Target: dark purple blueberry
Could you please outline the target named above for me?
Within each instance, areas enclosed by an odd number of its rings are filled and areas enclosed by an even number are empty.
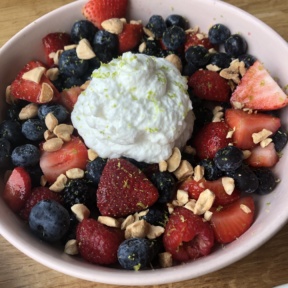
[[[43,175],[43,173],[40,167],[39,163],[37,163],[37,164],[33,166],[29,166],[25,167],[25,169],[29,174],[31,179],[32,185],[32,187],[40,186],[41,184],[41,178]]]
[[[0,168],[3,169],[8,169],[11,165],[11,156],[12,148],[10,143],[7,139],[3,138],[0,138]]]
[[[231,33],[228,27],[222,24],[215,24],[209,29],[208,33],[208,37],[211,44],[219,45],[222,44],[230,37]]]
[[[143,216],[140,217],[140,219],[143,219],[152,225],[165,227],[168,220],[169,214],[167,208],[165,208],[161,206],[155,205],[150,207],[149,206],[149,210],[147,214]]]
[[[237,169],[242,165],[243,159],[243,154],[242,150],[234,146],[228,146],[226,147],[218,150],[215,155],[214,160],[216,167],[222,171],[233,171]]]
[[[164,20],[162,16],[158,15],[154,15],[152,16],[151,16],[146,26],[146,28],[150,30],[155,36],[156,39],[158,39],[162,38],[163,34],[166,29],[166,25]]]
[[[72,76],[66,77],[65,78],[63,82],[62,81],[63,89],[68,89],[75,86],[80,86],[85,83],[85,82],[84,78],[83,78],[86,72],[80,77],[76,76]]]
[[[234,58],[236,58],[246,53],[248,47],[247,44],[246,40],[240,35],[238,34],[233,34],[226,40],[224,44],[225,52],[229,55]]]
[[[178,49],[185,44],[186,36],[184,29],[180,27],[176,26],[171,26],[166,29],[163,35],[162,41],[165,46],[168,50],[172,50],[174,51]]]
[[[161,51],[161,48],[159,46],[157,41],[155,40],[148,40],[144,42],[146,43],[145,48],[143,52],[142,53],[149,56],[153,56],[158,57]]]
[[[257,59],[256,57],[249,54],[245,54],[241,55],[238,57],[239,61],[243,61],[245,63],[245,67],[248,68],[254,64]]]
[[[183,16],[175,14],[172,14],[167,17],[165,22],[167,27],[176,26],[180,27],[185,30],[186,30],[187,22]]]
[[[277,179],[274,174],[270,169],[265,167],[260,167],[262,168],[257,168],[253,169],[253,171],[257,177],[259,182],[259,186],[258,187],[255,191],[254,193],[261,195],[265,195],[268,194],[273,191],[277,184]]]
[[[223,176],[223,172],[216,166],[214,161],[211,159],[202,159],[198,164],[203,167],[204,167],[204,171],[205,179],[211,181],[216,180]]]
[[[44,121],[37,118],[33,119],[29,119],[22,123],[22,127],[21,130],[26,139],[33,141],[40,141],[44,140],[44,133],[47,129],[47,128]]]
[[[71,34],[70,32],[72,42],[78,45],[78,42],[82,39],[87,39],[91,44],[92,42],[96,32],[98,31],[98,28],[91,22],[87,20],[79,20],[74,23],[71,29]]]
[[[18,145],[25,143],[25,138],[21,131],[21,125],[18,121],[14,120],[5,120],[1,123],[0,124],[0,138],[4,138],[8,140],[12,145],[12,147],[16,147]]]
[[[183,68],[182,73],[183,76],[188,76],[188,77],[194,74],[198,69],[193,63],[186,63]]]
[[[275,149],[278,153],[282,151],[286,145],[288,140],[288,136],[287,133],[280,130],[278,130],[272,137],[274,145],[275,145]]]
[[[86,168],[86,176],[87,178],[93,185],[98,186],[103,170],[108,160],[100,157],[97,157],[96,159],[87,163]]]
[[[30,144],[24,144],[13,149],[11,156],[12,162],[14,166],[20,166],[24,167],[33,166],[37,164],[38,164],[40,157],[40,153],[39,148],[34,145]]]
[[[223,69],[229,67],[231,62],[231,58],[228,54],[221,52],[217,53],[212,53],[210,59],[209,64],[215,65]]]
[[[52,113],[56,118],[58,121],[58,123],[62,123],[66,121],[69,115],[69,113],[65,107],[63,105],[59,104],[43,104],[39,106],[38,111],[38,115],[39,119],[44,120],[48,113]]]
[[[210,59],[210,55],[208,50],[205,47],[201,46],[191,46],[186,50],[185,54],[185,58],[188,63],[192,63],[194,65],[199,68],[202,68],[208,64]]]

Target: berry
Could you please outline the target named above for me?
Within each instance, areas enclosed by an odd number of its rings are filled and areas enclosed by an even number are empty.
[[[87,39],[91,44],[92,42],[95,34],[98,30],[97,27],[91,22],[87,20],[77,20],[73,25],[71,29],[70,36],[71,34],[71,39],[73,43],[78,44],[80,40],[85,39]]]
[[[146,268],[150,263],[152,259],[153,253],[153,247],[154,245],[152,241],[145,238],[132,238],[126,240],[120,244],[117,253],[118,260],[122,268],[129,270],[133,270],[137,271],[143,268]]]
[[[226,206],[219,208],[212,208],[211,211],[213,212],[212,217],[210,221],[215,235],[217,242],[225,244],[233,241],[241,236],[245,232],[249,229],[254,220],[254,216],[255,210],[254,201],[252,197],[243,197],[238,200]]]
[[[170,216],[164,232],[163,239],[165,250],[171,253],[174,260],[184,262],[188,261],[192,259],[196,259],[202,256],[208,255],[214,245],[214,238],[213,231],[211,225],[207,222],[203,222],[202,217],[183,207],[176,207],[173,212]]]
[[[146,177],[142,171],[125,159],[110,159],[104,167],[97,190],[97,205],[101,214],[105,216],[120,217],[126,216],[133,213],[138,212],[154,204],[158,198],[158,191]]]
[[[228,27],[222,24],[215,24],[209,29],[208,34],[208,36],[211,43],[214,44],[219,45],[225,43],[226,40],[230,37],[231,33]]]
[[[168,219],[168,210],[163,207],[156,205],[154,205],[150,207],[148,213],[143,216],[140,216],[139,218],[144,220],[152,225],[165,227],[166,223]]]
[[[243,151],[238,148],[234,146],[227,146],[217,151],[214,158],[214,161],[217,167],[222,171],[228,171],[235,170],[241,166],[242,165],[243,157]]]
[[[225,52],[230,56],[234,58],[236,58],[241,55],[245,54],[247,50],[247,43],[245,39],[241,36],[239,34],[235,34],[233,35],[232,35],[226,40],[224,44]]]
[[[187,25],[187,22],[183,16],[175,14],[171,14],[166,18],[165,23],[167,27],[176,26],[180,27],[185,30]]]
[[[18,146],[13,150],[11,156],[12,162],[14,166],[21,166],[23,167],[32,166],[36,165],[39,161],[40,157],[40,153],[39,149],[35,145],[29,144],[23,144],[25,145]]]
[[[186,37],[185,32],[181,27],[177,26],[170,26],[172,27],[168,27],[163,34],[162,42],[168,50],[172,50],[174,51],[180,48],[184,45]]]
[[[231,62],[231,58],[228,54],[221,52],[217,53],[213,53],[210,58],[209,64],[215,65],[223,69],[229,67]]]
[[[66,108],[68,112],[72,112],[73,109],[75,104],[77,101],[78,97],[81,93],[82,91],[80,87],[76,86],[74,87],[73,87],[63,90],[60,95],[60,103]]]
[[[29,217],[29,226],[31,230],[36,236],[45,241],[52,242],[57,242],[65,235],[69,228],[70,222],[70,216],[68,212],[62,205],[57,202],[53,200],[41,200],[32,208]]]
[[[244,54],[242,55],[241,55],[238,57],[239,61],[243,61],[245,63],[245,67],[248,68],[253,65],[256,61],[257,60],[255,56],[248,54]]]
[[[25,167],[26,170],[29,174],[31,179],[32,187],[40,186],[41,184],[41,178],[43,175],[43,173],[39,165],[39,163],[36,164],[32,166],[29,166]]]
[[[91,218],[92,219],[85,219],[78,224],[76,234],[76,238],[78,245],[79,252],[82,258],[92,263],[106,265],[113,264],[117,262],[117,251],[119,246],[124,240],[124,235],[123,231],[119,229],[106,226],[102,224],[96,220]]]
[[[230,100],[232,105],[236,102],[242,104],[244,107],[256,110],[275,110],[284,107],[288,104],[288,97],[277,83],[272,77],[262,64],[257,60],[247,71],[242,78],[240,83],[233,92]]]
[[[92,182],[93,185],[98,186],[102,173],[107,161],[108,160],[100,157],[97,157],[96,159],[87,163],[86,168],[86,176],[88,180]]]
[[[195,65],[196,67],[201,68],[202,68],[208,64],[211,55],[209,54],[208,49],[203,46],[197,45],[199,46],[191,46],[186,50],[185,54],[185,58],[188,63],[191,63]]]
[[[0,138],[3,138],[9,141],[13,148],[24,143],[25,141],[25,139],[21,131],[21,125],[18,121],[12,120],[5,120],[1,123],[0,124]]]
[[[209,40],[209,38],[203,33],[193,32],[189,32],[187,33],[186,34],[186,38],[184,46],[184,51],[186,52],[189,47],[194,46],[202,46],[208,50],[215,47]]]
[[[143,52],[142,53],[150,56],[154,56],[158,57],[160,54],[161,49],[160,48],[157,41],[155,40],[148,40],[144,42],[146,43],[145,48]]]
[[[39,119],[35,119],[29,119],[23,122],[21,130],[23,135],[27,138],[26,139],[33,141],[40,141],[44,140],[44,133],[47,129],[47,128],[44,121]]]
[[[146,28],[150,30],[155,36],[156,39],[159,39],[163,37],[163,33],[164,33],[167,27],[166,28],[166,24],[162,16],[158,15],[154,15],[150,17],[148,22],[146,26]]]
[[[198,70],[196,66],[192,63],[185,63],[185,64],[182,71],[183,76],[190,76]]]
[[[273,136],[272,134],[272,138],[275,148],[276,152],[278,152],[278,153],[282,151],[286,145],[288,140],[288,136],[287,133],[280,130],[278,130]]]
[[[259,182],[259,184],[258,188],[254,191],[255,194],[264,195],[268,194],[273,191],[277,184],[277,180],[273,172],[268,168],[255,168],[257,169],[253,169],[253,171],[257,177]]]
[[[10,143],[7,139],[3,138],[0,138],[0,168],[3,169],[8,169],[11,164],[11,156],[12,148]]]
[[[216,163],[212,160],[214,159],[204,159],[199,162],[200,167],[201,166],[204,167],[204,171],[205,179],[210,180],[208,181],[216,180],[221,177],[223,173],[222,172],[215,164]]]
[[[38,109],[38,116],[40,120],[44,120],[48,113],[52,113],[56,118],[59,124],[65,122],[68,117],[69,114],[66,108],[63,106],[59,104],[42,104],[44,105],[40,105]]]

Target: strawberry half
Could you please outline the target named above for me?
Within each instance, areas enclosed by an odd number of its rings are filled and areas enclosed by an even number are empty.
[[[60,150],[54,152],[50,152],[42,151],[40,159],[40,166],[42,170],[45,177],[49,183],[53,183],[57,178],[61,174],[65,174],[66,171],[73,168],[79,168],[84,170],[88,161],[88,154],[86,146],[80,138],[74,136],[69,142],[65,142]]]
[[[5,185],[4,190],[2,196],[4,200],[8,205],[11,209],[11,210],[15,212],[19,212],[25,204],[26,201],[29,197],[31,193],[31,179],[29,173],[22,167],[17,167],[13,169],[13,170]]]
[[[102,215],[116,217],[126,216],[145,209],[154,204],[157,200],[159,195],[156,187],[152,184],[141,170],[125,159],[110,159],[105,166],[101,176],[97,191],[97,205]]]
[[[238,109],[227,109],[225,112],[225,120],[231,129],[235,128],[235,132],[233,134],[232,138],[235,146],[241,149],[250,149],[256,145],[253,141],[252,134],[257,133],[265,129],[269,130],[274,134],[281,126],[280,118],[267,114],[261,113],[253,114],[255,113],[250,114]]]
[[[169,219],[165,227],[165,231],[163,237],[163,242],[165,250],[171,253],[174,260],[184,262],[204,256],[209,254],[214,244],[214,237],[212,228],[208,222],[204,222],[200,216],[195,214],[189,210],[183,207],[176,207],[173,212],[169,217]]]
[[[254,215],[255,207],[253,198],[249,196],[250,197],[244,197],[228,205],[221,208],[212,208],[211,211],[213,212],[211,220],[211,225],[214,231],[215,237],[218,242],[223,244],[231,242],[240,237],[243,233],[247,231],[252,224],[254,220]]]
[[[288,104],[288,97],[276,82],[265,68],[259,61],[255,61],[255,62],[247,71],[242,78],[240,83],[234,91],[230,100],[232,105],[236,102],[241,103],[244,107],[253,109],[254,110],[275,110],[284,107]]]
[[[73,109],[75,104],[77,101],[78,97],[81,93],[83,90],[78,86],[74,86],[72,87],[64,90],[60,93],[59,102],[70,112],[72,112]]]
[[[128,0],[89,0],[83,7],[82,12],[85,18],[93,23],[94,25],[100,29],[102,29],[101,24],[104,20],[107,20],[111,18],[125,18],[126,16]]]

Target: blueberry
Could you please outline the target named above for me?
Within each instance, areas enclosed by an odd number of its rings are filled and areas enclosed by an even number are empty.
[[[12,104],[14,105],[11,105],[8,109],[6,113],[6,119],[13,120],[19,120],[19,114],[21,110],[21,107],[18,105],[16,104]]]
[[[88,180],[92,182],[93,185],[98,186],[102,172],[106,164],[107,161],[108,160],[100,157],[97,157],[96,159],[92,161],[87,163],[86,168],[86,176]]]
[[[117,57],[118,53],[119,42],[118,37],[116,34],[109,33],[108,31],[102,30],[98,30],[95,35],[92,43],[93,49],[98,58],[101,62],[106,63],[110,62],[113,58]]]
[[[85,73],[88,68],[89,65],[87,60],[79,59],[76,52],[76,49],[68,49],[70,50],[63,51],[60,56],[59,59],[59,69],[60,73],[65,75],[66,77],[70,77],[74,76],[76,77],[80,77]]]
[[[183,76],[188,76],[188,77],[194,74],[198,69],[193,63],[186,63],[183,68],[182,73]]]
[[[244,55],[240,55],[238,58],[241,63],[242,60],[245,64],[245,67],[248,68],[254,64],[254,63],[257,59],[257,58],[249,54],[242,54]]]
[[[58,123],[62,123],[65,122],[69,115],[69,113],[65,107],[59,104],[42,104],[44,105],[40,105],[38,109],[38,115],[39,119],[44,120],[48,113],[52,113],[56,118],[58,121]]]
[[[201,46],[191,46],[186,50],[185,54],[185,58],[188,63],[192,63],[194,65],[198,68],[199,68],[203,67],[207,65],[210,59],[210,55],[208,51],[205,47]]]
[[[63,89],[68,89],[75,86],[82,86],[80,85],[84,84],[85,80],[82,78],[85,74],[80,77],[76,76],[74,76],[66,77],[64,80],[62,86],[63,84]]]
[[[29,166],[25,167],[25,169],[29,174],[31,179],[32,185],[33,187],[40,186],[41,184],[41,178],[43,175],[43,173],[39,165],[39,163],[37,163],[37,164],[33,166]]]
[[[226,147],[218,150],[215,155],[214,160],[216,167],[222,171],[231,171],[235,170],[241,166],[243,161],[243,154],[242,150],[234,146],[228,146]]]
[[[143,216],[140,217],[140,219],[144,219],[144,220],[152,225],[165,227],[168,220],[169,213],[168,212],[166,208],[156,205],[149,207],[149,210],[147,214]]]
[[[226,40],[224,44],[225,52],[232,57],[236,58],[243,54],[245,54],[247,50],[247,43],[246,41],[243,37],[238,34],[233,34]]]
[[[53,200],[42,200],[35,205],[32,209],[29,216],[29,226],[33,233],[41,239],[50,242],[55,242],[60,240],[67,232],[69,228],[70,222],[70,216],[68,212],[62,205],[57,202]]]
[[[231,58],[228,54],[221,52],[217,53],[214,53],[211,55],[209,63],[213,65],[215,65],[223,69],[229,67],[231,62]]]
[[[165,22],[167,27],[176,26],[180,27],[185,30],[187,25],[187,22],[183,16],[175,14],[171,14],[173,15],[169,15],[166,19]]]
[[[229,28],[222,24],[215,24],[209,29],[208,33],[208,37],[211,44],[215,44],[217,45],[222,44],[230,37],[231,33],[229,29]]]
[[[199,162],[200,167],[201,166],[204,167],[204,171],[205,179],[211,181],[219,179],[223,174],[221,170],[215,165],[215,162],[211,159],[204,159]]]
[[[153,56],[158,57],[160,53],[161,50],[159,46],[157,41],[155,40],[148,40],[144,43],[146,44],[144,51],[142,53],[149,56]]]
[[[94,58],[88,60],[89,62],[89,67],[85,75],[84,74],[85,79],[84,77],[85,80],[91,79],[91,75],[94,70],[99,68],[101,64],[100,59],[99,61],[98,57],[94,57]]]
[[[26,139],[33,141],[39,141],[44,140],[44,133],[47,129],[45,122],[39,119],[29,119],[22,123],[22,126],[21,130]]]
[[[36,165],[39,161],[40,157],[40,152],[38,148],[34,145],[30,144],[24,144],[13,149],[11,156],[12,161],[13,165],[18,166],[26,167],[28,166],[32,166]]]
[[[264,195],[268,194],[273,191],[277,184],[277,180],[275,176],[272,171],[268,168],[264,167],[260,167],[262,168],[253,169],[253,171],[257,177],[259,182],[259,184],[258,188],[254,191],[255,194]]]
[[[172,200],[175,190],[176,181],[172,174],[166,171],[162,172],[156,172],[151,175],[151,181],[158,190],[159,194],[159,197],[157,201],[159,203],[166,203]]]
[[[146,26],[146,28],[150,30],[155,36],[156,39],[158,39],[162,38],[163,34],[166,29],[166,25],[164,20],[162,16],[158,15],[154,15],[152,16],[151,16]]]
[[[233,178],[235,182],[235,186],[239,191],[247,193],[252,193],[257,189],[259,185],[259,181],[256,175],[252,170],[252,169],[245,165],[242,165],[237,169],[233,171],[229,171],[225,173],[226,175],[227,176]]]
[[[0,138],[0,168],[3,169],[1,168],[7,169],[11,164],[11,156],[12,148],[10,143],[7,139],[3,138]]]
[[[87,20],[79,20],[74,23],[71,29],[71,34],[70,32],[72,42],[78,45],[78,42],[82,39],[87,39],[91,44],[92,42],[96,32],[98,31],[97,27],[91,22]]]
[[[274,141],[275,149],[278,153],[282,151],[286,145],[288,140],[288,136],[287,133],[280,130],[278,130],[272,137],[273,143]]]
[[[154,255],[153,246],[154,246],[153,241],[149,240],[145,238],[132,238],[126,240],[120,244],[117,253],[118,260],[122,268],[129,270],[133,270],[137,271],[148,266],[152,259]]]
[[[163,36],[162,40],[167,49],[172,50],[176,50],[182,46],[185,42],[186,38],[185,30],[180,27],[176,26],[170,26],[172,27],[168,27],[163,34]]]
[[[21,124],[18,122],[14,120],[4,120],[0,125],[0,138],[4,138],[8,140],[11,144],[14,148],[15,147],[24,143],[25,142],[25,138],[21,131]]]

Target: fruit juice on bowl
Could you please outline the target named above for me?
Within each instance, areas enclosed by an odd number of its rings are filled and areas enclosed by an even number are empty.
[[[286,206],[285,188],[288,184],[284,174],[287,164],[287,146],[283,151],[283,156],[274,169],[275,174],[281,181],[273,192],[264,196],[253,195],[256,205],[255,221],[249,229],[238,239],[222,248],[215,248],[211,254],[188,263],[163,269],[142,270],[137,273],[128,270],[91,264],[78,257],[69,256],[63,253],[63,247],[50,245],[37,239],[28,229],[26,224],[9,209],[1,198],[0,205],[0,226],[0,231],[3,236],[16,247],[28,256],[53,269],[73,276],[88,280],[112,284],[135,285],[151,285],[174,282],[194,278],[219,269],[240,259],[256,249],[271,237],[284,225],[288,218]],[[207,32],[213,24],[220,23],[225,25],[234,33],[239,33],[248,41],[249,53],[257,57],[266,66],[273,77],[279,78],[279,86],[284,87],[288,81],[288,68],[280,64],[288,61],[288,50],[286,42],[270,28],[250,15],[228,4],[218,1],[193,1],[183,0],[179,3],[171,0],[164,1],[146,1],[134,0],[129,2],[127,19],[142,20],[146,24],[152,15],[157,14],[165,18],[170,15],[176,13],[187,18],[191,27],[199,26],[202,32]],[[5,95],[5,90],[25,64],[34,59],[45,62],[41,39],[49,33],[60,31],[69,32],[75,20],[84,19],[80,11],[87,1],[76,1],[46,15],[28,26],[10,40],[0,51],[0,66],[5,68],[0,71],[1,87],[1,95]],[[282,127],[287,130],[288,120],[286,107],[281,112]],[[3,96],[0,114],[4,120],[6,108]],[[278,51],[271,62],[270,51],[274,49],[276,44]],[[1,181],[1,192],[5,185]],[[191,12],[187,13],[188,9],[192,4]]]

